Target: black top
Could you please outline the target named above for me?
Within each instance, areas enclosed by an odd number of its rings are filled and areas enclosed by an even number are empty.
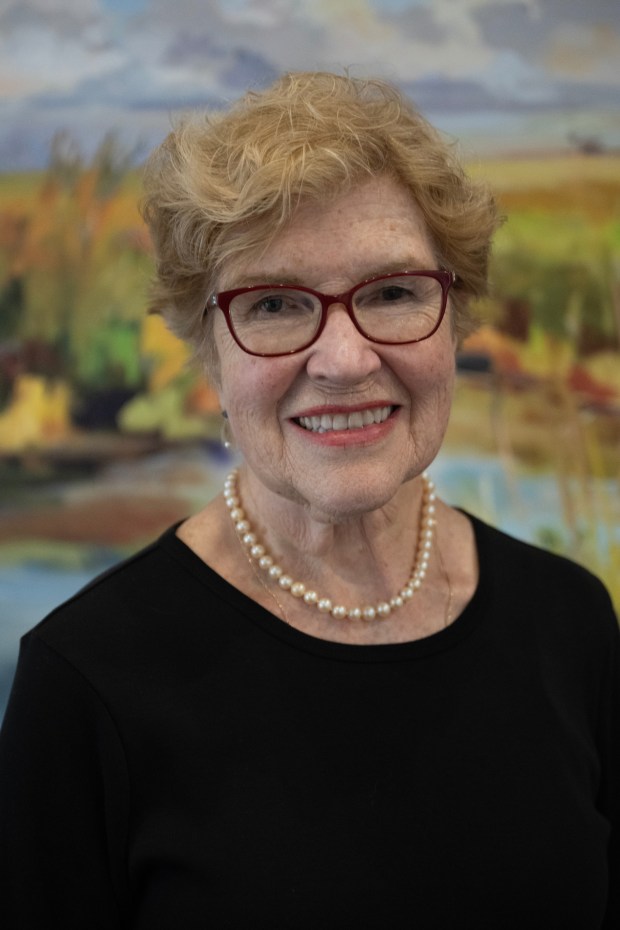
[[[324,930],[587,930],[620,928],[620,860],[617,831],[620,793],[619,633],[608,596],[596,578],[570,562],[514,540],[474,519],[481,575],[473,601],[450,627],[425,639],[405,644],[354,646],[322,641],[289,627],[232,587],[194,555],[170,530],[159,541],[92,583],[25,636],[0,747],[0,924],[9,929],[202,930],[206,928]]]

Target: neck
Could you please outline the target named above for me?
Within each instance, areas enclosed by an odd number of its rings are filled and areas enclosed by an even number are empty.
[[[431,490],[425,480],[418,479],[405,483],[393,499],[377,510],[337,522],[311,517],[304,505],[285,499],[268,489],[250,472],[244,470],[237,481],[230,481],[226,495],[237,499],[253,536],[264,550],[257,549],[256,561],[267,558],[263,571],[272,572],[269,559],[273,559],[285,574],[283,579],[272,573],[268,582],[287,588],[282,582],[287,578],[299,582],[298,591],[317,591],[339,611],[334,616],[348,616],[359,620],[358,611],[368,607],[369,619],[375,619],[374,608],[380,606],[379,616],[386,616],[414,595],[424,579],[429,556],[421,554],[420,543],[431,549],[434,503],[428,496]],[[411,578],[415,555],[418,574]],[[252,537],[246,544],[248,551],[252,549]],[[240,538],[248,534],[241,529]]]

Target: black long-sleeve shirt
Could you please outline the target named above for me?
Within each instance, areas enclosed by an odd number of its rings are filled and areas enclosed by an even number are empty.
[[[618,844],[620,781],[620,659],[618,629],[607,593],[588,572],[567,561],[516,541],[474,520],[480,565],[480,584],[470,604],[449,628],[422,640],[398,645],[354,646],[318,640],[289,627],[222,580],[171,532],[79,593],[25,636],[0,742],[0,924],[8,930],[178,930],[286,928],[297,930],[524,930],[616,930],[620,925],[620,854]]]

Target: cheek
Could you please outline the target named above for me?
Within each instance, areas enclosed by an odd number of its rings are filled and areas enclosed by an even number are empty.
[[[217,387],[223,408],[231,415],[242,408],[260,393],[256,385],[255,358],[244,353],[237,345],[230,334],[222,317],[217,320],[213,333],[215,350],[218,360],[218,383]]]
[[[436,384],[438,395],[438,402],[449,410],[452,400],[456,376],[456,362],[454,353],[448,350],[442,364],[437,368],[436,375]]]
[[[290,360],[264,359],[246,355],[235,346],[221,358],[221,375],[220,396],[231,416],[240,424],[251,418],[255,424],[258,418],[264,421],[277,417],[278,408],[295,378],[297,372],[292,370]]]
[[[426,345],[422,343],[417,346],[412,347],[414,351],[405,359],[402,369],[404,382],[410,392],[415,405],[417,399],[421,401],[425,398],[436,401],[451,397],[455,380],[456,368],[456,359],[451,339],[444,339],[433,344],[429,341]]]

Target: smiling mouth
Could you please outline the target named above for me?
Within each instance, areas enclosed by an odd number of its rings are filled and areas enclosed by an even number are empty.
[[[357,430],[376,424],[383,423],[396,408],[392,406],[384,406],[350,413],[325,414],[319,416],[299,417],[294,421],[306,430],[317,433],[325,433],[330,431]]]

